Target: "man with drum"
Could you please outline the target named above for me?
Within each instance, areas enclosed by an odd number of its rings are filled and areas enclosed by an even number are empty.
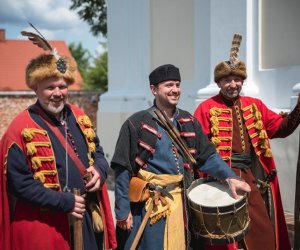
[[[242,178],[250,185],[251,189],[249,197],[249,205],[250,227],[249,231],[245,238],[241,243],[244,249],[256,250],[259,249],[290,249],[290,244],[281,200],[279,187],[274,160],[271,151],[269,139],[286,137],[294,131],[300,122],[300,105],[299,98],[297,104],[293,111],[288,115],[278,114],[267,108],[261,100],[245,96],[240,96],[244,81],[247,77],[246,67],[244,62],[237,59],[241,37],[239,34],[235,34],[233,42],[229,61],[223,61],[216,65],[214,72],[214,79],[220,89],[219,94],[210,98],[199,105],[195,111],[194,115],[201,124],[204,132],[214,144],[218,152],[222,158],[235,173]],[[233,246],[228,246],[221,249],[228,249]]]
[[[237,197],[236,190],[250,191],[250,187],[228,168],[226,164],[217,153],[215,148],[203,132],[200,123],[189,113],[176,107],[181,93],[180,84],[181,80],[179,69],[173,65],[169,64],[160,66],[152,71],[149,76],[151,92],[154,96],[154,104],[151,108],[136,113],[127,119],[121,128],[114,155],[111,162],[111,166],[115,172],[115,208],[117,223],[117,237],[119,249],[186,249],[191,246],[191,233],[187,224],[192,218],[188,218],[186,190],[193,181],[195,172],[200,169],[219,180],[229,184],[233,197]],[[200,249],[198,245],[193,249]]]

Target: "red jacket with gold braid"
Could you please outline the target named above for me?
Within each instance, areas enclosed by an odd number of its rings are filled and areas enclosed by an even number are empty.
[[[283,116],[276,113],[267,108],[259,99],[248,97],[240,96],[241,114],[243,121],[239,121],[241,127],[246,125],[246,132],[249,136],[251,144],[266,174],[267,174],[273,169],[275,169],[275,164],[271,149],[269,140],[275,133],[284,119]],[[231,166],[232,145],[233,131],[233,119],[231,109],[226,106],[221,97],[217,95],[205,101],[199,105],[194,114],[201,124],[204,132],[214,144],[218,152],[226,163]],[[277,246],[280,246],[279,249],[284,249],[289,243],[288,235],[286,227],[279,187],[277,176],[271,180],[271,187],[274,204],[276,223],[276,236]],[[241,143],[242,147],[244,147],[246,138],[242,138]]]
[[[9,197],[7,193],[7,179],[6,172],[8,151],[15,143],[27,156],[26,160],[34,179],[40,180],[44,187],[60,192],[62,191],[58,176],[53,148],[47,131],[38,125],[30,116],[28,110],[25,110],[15,118],[1,140],[0,149],[0,195],[1,199],[0,204],[0,249],[9,250],[12,248],[12,244],[19,249],[47,249],[52,250],[59,249],[70,249],[69,238],[69,227],[67,213],[60,211],[51,210],[20,200],[15,203],[13,219],[11,222],[12,215],[10,213],[11,206]],[[116,248],[116,242],[114,232],[114,228],[107,192],[105,184],[100,196],[100,206],[104,215],[105,232],[106,248]],[[85,135],[88,145],[93,146],[86,130],[88,127],[85,121],[86,117],[80,109],[71,105],[71,109],[76,118],[80,128]],[[34,246],[30,243],[35,242]]]

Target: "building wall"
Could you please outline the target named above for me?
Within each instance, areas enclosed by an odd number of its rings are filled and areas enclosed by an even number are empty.
[[[254,0],[250,1],[230,0],[132,0],[130,1],[111,1],[108,7],[109,88],[99,103],[98,131],[108,160],[112,157],[121,125],[129,115],[139,110],[147,108],[151,105],[153,97],[149,89],[148,76],[152,69],[159,64],[172,63],[180,67],[182,78],[182,94],[179,106],[184,109],[193,112],[198,103],[215,94],[219,91],[213,80],[213,71],[216,64],[222,60],[228,60],[233,33],[240,33],[243,37],[239,58],[246,63],[248,76],[243,88],[243,94],[261,99],[269,108],[279,111],[289,111],[295,104],[300,88],[300,55],[300,48],[298,27],[300,23],[300,17],[297,12],[300,6],[299,0],[288,0],[283,2],[279,0]],[[295,176],[298,153],[299,129],[293,135],[285,139],[277,139],[272,141],[273,152],[276,161],[285,211],[293,211],[294,203]]]

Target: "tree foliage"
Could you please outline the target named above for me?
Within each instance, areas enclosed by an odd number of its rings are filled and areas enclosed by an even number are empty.
[[[71,0],[72,4],[70,8],[72,10],[77,10],[78,15],[91,26],[91,31],[94,36],[101,34],[105,37],[106,37],[107,33],[107,8],[106,1],[104,0]]]
[[[108,81],[108,66],[108,62],[107,57],[108,59],[107,51],[106,51],[98,57],[94,59],[93,65],[88,68],[87,75],[87,81],[84,87],[88,90],[96,90],[107,91]]]
[[[107,71],[108,67],[107,62],[108,64],[107,57],[107,51],[101,54],[94,58],[93,58],[88,50],[83,48],[81,43],[77,44],[71,43],[69,46],[72,55],[76,61],[81,75],[83,79],[83,89],[88,90],[92,90],[107,91],[108,80]]]
[[[79,70],[84,82],[86,82],[87,78],[87,71],[89,67],[89,61],[91,57],[91,56],[90,52],[86,49],[83,48],[81,42],[80,42],[77,44],[76,45],[73,41],[69,46],[69,50],[70,50],[72,55],[76,61],[78,66],[78,70]]]

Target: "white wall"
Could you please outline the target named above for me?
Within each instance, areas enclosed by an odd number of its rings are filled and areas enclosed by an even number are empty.
[[[243,0],[124,0],[122,1],[108,1],[108,37],[109,65],[108,69],[109,81],[108,92],[100,97],[97,130],[108,159],[112,157],[121,125],[128,116],[139,110],[147,108],[152,104],[152,96],[149,89],[148,76],[152,69],[161,64],[170,63],[180,67],[182,78],[182,95],[179,106],[191,112],[195,109],[197,101],[217,93],[218,89],[213,81],[213,74],[214,66],[222,60],[228,59],[233,33],[241,33],[243,37],[239,58],[247,63],[248,78],[244,87],[244,94],[261,98],[269,108],[288,109],[294,105],[296,99],[291,100],[300,90],[300,85],[295,89],[296,84],[300,82],[300,35],[299,31],[300,17],[297,12],[300,6],[299,0]],[[286,139],[272,141],[273,150],[277,163],[285,210],[293,211],[296,165],[298,150],[298,139],[299,129],[294,135]]]

